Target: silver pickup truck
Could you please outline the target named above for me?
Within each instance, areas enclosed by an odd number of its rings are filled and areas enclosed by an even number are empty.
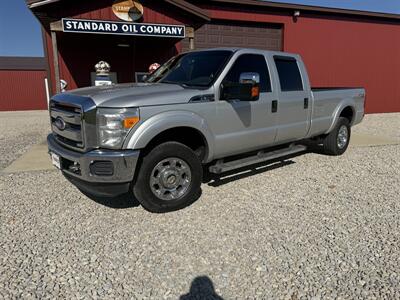
[[[328,155],[342,155],[346,150],[350,141],[351,126],[361,122],[364,116],[365,91],[361,88],[311,88],[306,70],[300,55],[251,49],[222,48],[184,53],[172,58],[142,83],[83,88],[54,96],[50,103],[52,133],[48,137],[49,152],[53,162],[73,184],[86,193],[104,196],[113,196],[130,192],[134,195],[144,208],[152,212],[165,212],[180,209],[195,201],[199,196],[204,172],[218,174],[305,151],[304,140],[314,140]]]

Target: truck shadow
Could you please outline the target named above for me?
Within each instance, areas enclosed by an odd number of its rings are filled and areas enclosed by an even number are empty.
[[[312,153],[320,155],[327,156],[327,155],[324,151],[324,149],[322,145],[312,141],[304,141],[303,143],[306,147],[307,145],[307,153]]]
[[[213,187],[217,187],[239,180],[277,169],[285,167],[297,163],[291,159],[305,154],[312,153],[324,155],[322,147],[313,143],[307,143],[307,150],[289,156],[281,157],[281,158],[264,162],[220,174],[213,174],[207,171],[209,166],[204,167],[203,178],[203,184]],[[138,207],[141,205],[132,193],[122,195],[114,197],[103,197],[91,194],[87,192],[80,190],[82,193],[90,199],[99,204],[114,209],[126,209]],[[201,196],[201,191],[198,196],[191,204],[197,201]]]
[[[124,194],[119,196],[113,197],[104,197],[93,195],[84,191],[80,190],[84,195],[93,201],[101,205],[114,209],[125,209],[134,208],[140,206],[140,204],[137,200],[133,195],[134,194]]]
[[[252,165],[231,171],[220,174],[213,174],[208,171],[208,167],[204,170],[204,174],[203,183],[213,187],[217,187],[228,183],[246,178],[270,171],[297,163],[291,159],[308,153],[313,153],[313,151],[304,151],[299,153],[277,159],[264,162]]]

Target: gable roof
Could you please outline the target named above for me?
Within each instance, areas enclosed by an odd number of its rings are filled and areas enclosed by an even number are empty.
[[[210,17],[209,17],[207,12],[199,7],[184,0],[164,0],[164,1],[177,7],[189,13],[206,21],[210,21]],[[27,5],[31,9],[35,9],[35,8],[61,1],[62,0],[26,0]]]
[[[318,6],[305,5],[256,0],[210,0],[206,2],[235,5],[246,5],[251,6],[285,10],[297,10],[310,12],[343,15],[361,17],[366,17],[383,19],[400,20],[400,14],[395,14],[376,12],[357,10],[324,7]],[[184,10],[206,21],[210,21],[210,18],[207,12],[203,9],[197,6],[198,1],[190,1],[193,3],[183,0],[164,0],[164,1]],[[26,0],[28,7],[32,9],[56,2],[63,1],[61,0]]]
[[[0,70],[46,70],[46,61],[44,57],[8,57],[0,56]]]

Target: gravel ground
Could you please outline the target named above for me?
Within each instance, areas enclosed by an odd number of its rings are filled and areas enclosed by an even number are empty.
[[[50,130],[48,111],[27,111],[25,112],[0,112],[0,170],[4,168],[17,158],[28,150],[32,146],[38,143],[45,141],[46,137]]]
[[[362,123],[354,127],[353,130],[354,133],[369,134],[377,136],[383,136],[396,139],[400,140],[400,113],[388,113],[386,114],[378,114],[366,115]]]
[[[343,157],[329,157],[311,153],[293,158],[282,164],[271,165],[250,173],[242,174],[203,186],[203,197],[186,209],[169,214],[157,215],[148,213],[129,198],[109,199],[89,199],[72,186],[56,171],[9,174],[0,175],[0,298],[43,298],[216,299],[308,299],[400,298],[400,161],[400,146],[351,147]]]

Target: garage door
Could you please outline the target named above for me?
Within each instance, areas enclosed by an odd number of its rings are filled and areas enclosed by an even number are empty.
[[[282,49],[282,26],[273,24],[245,23],[214,23],[204,25],[195,31],[195,48],[200,49],[222,47],[234,47],[255,48],[259,49],[281,51]],[[187,38],[182,42],[183,50],[185,51],[189,50],[189,42]]]

